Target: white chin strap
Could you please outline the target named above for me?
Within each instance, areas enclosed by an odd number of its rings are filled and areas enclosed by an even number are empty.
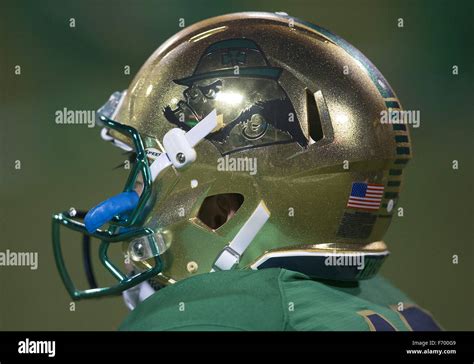
[[[135,286],[122,292],[122,296],[126,306],[130,310],[134,310],[136,306],[154,293],[156,292],[147,281],[145,281]]]
[[[270,213],[263,201],[261,201],[255,210],[239,231],[234,238],[218,255],[213,265],[211,272],[222,270],[229,270],[238,265],[241,256],[270,217]]]
[[[165,153],[163,153],[154,161],[150,167],[153,182],[163,170],[172,165],[178,169],[182,168],[195,161],[196,157],[196,152],[194,148],[200,142],[218,126],[218,119],[216,110],[214,110],[187,132],[178,128],[174,128],[167,132],[163,139],[163,146]],[[222,118],[222,114],[218,117]]]
[[[172,165],[178,169],[182,168],[195,161],[196,157],[196,152],[194,148],[200,142],[218,126],[218,119],[216,110],[214,110],[187,132],[178,128],[174,128],[167,132],[163,139],[163,143],[164,153],[161,153],[150,166],[152,181],[154,181],[162,171]],[[145,281],[138,285],[122,292],[123,298],[127,307],[132,310],[140,303],[156,291]],[[123,149],[132,149],[125,144],[108,135],[107,131],[104,127],[101,134],[102,138],[113,143]],[[222,118],[221,114],[218,118]]]
[[[195,161],[196,157],[196,150],[193,148],[218,126],[218,118],[216,110],[214,110],[187,132],[177,128],[172,129],[166,133],[163,139],[163,148],[165,152],[159,155],[150,166],[151,176],[153,181],[157,178],[162,171],[172,165],[178,169],[182,168]],[[228,270],[233,268],[238,265],[241,256],[269,218],[271,214],[262,200],[255,210],[239,231],[232,241],[219,253],[213,265],[211,272],[219,270]],[[130,310],[133,310],[139,302],[141,302],[155,292],[148,282],[146,281],[122,293],[125,303]]]
[[[178,128],[174,128],[170,130],[164,135],[163,142],[164,153],[161,153],[150,166],[152,181],[154,181],[163,170],[172,165],[178,169],[185,167],[196,160],[196,152],[194,148],[200,142],[218,126],[218,119],[222,119],[222,115],[217,116],[215,108],[204,119],[200,121],[192,128],[187,132]],[[126,151],[132,151],[133,149],[125,143],[112,137],[108,132],[108,128],[102,128],[101,133],[102,139],[111,142],[116,146]]]
[[[261,201],[255,210],[239,231],[231,242],[219,254],[210,272],[222,270],[229,270],[235,267],[239,262],[241,256],[270,217],[270,213],[263,201]],[[127,307],[132,311],[141,302],[156,292],[146,280],[138,285],[122,292],[123,299]]]

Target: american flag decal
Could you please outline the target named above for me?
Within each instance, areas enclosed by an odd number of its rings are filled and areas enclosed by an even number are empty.
[[[374,184],[362,182],[354,182],[352,185],[352,189],[347,205],[348,208],[362,209],[369,210],[378,210],[380,206],[384,190],[384,185],[380,184]]]

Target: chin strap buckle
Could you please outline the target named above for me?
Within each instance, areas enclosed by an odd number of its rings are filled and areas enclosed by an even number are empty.
[[[186,132],[184,130],[177,128],[173,128],[164,135],[163,142],[163,146],[170,161],[177,169],[182,168],[186,166],[195,161],[196,157],[196,152],[186,136]]]
[[[218,255],[213,265],[211,272],[222,270],[229,270],[234,268],[239,264],[241,256],[270,217],[270,212],[263,201],[260,201],[258,206],[233,239]]]
[[[236,267],[240,260],[241,255],[236,251],[228,244],[221,252],[218,256],[215,262],[214,262],[212,271],[223,270],[230,270]]]
[[[210,133],[217,128],[218,122],[218,117],[215,108],[203,119],[187,132],[178,128],[174,128],[167,132],[163,139],[163,146],[165,153],[162,153],[153,163],[150,167],[152,178],[154,181],[163,170],[172,165],[179,169],[184,167],[196,160],[196,152],[194,147],[206,137]],[[222,114],[218,116],[222,119]]]

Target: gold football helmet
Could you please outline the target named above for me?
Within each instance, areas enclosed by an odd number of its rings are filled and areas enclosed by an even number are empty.
[[[227,269],[256,269],[279,267],[302,272],[315,278],[337,280],[367,279],[375,274],[389,252],[382,238],[390,223],[399,195],[403,169],[412,155],[407,125],[381,123],[381,114],[400,110],[400,103],[385,79],[369,60],[351,45],[327,30],[284,14],[251,12],[220,16],[189,26],[168,40],[147,60],[126,91],[115,94],[98,112],[103,138],[133,154],[135,163],[123,193],[110,199],[90,210],[83,225],[65,212],[53,216],[55,253],[61,275],[73,298],[90,297],[119,292],[146,281],[156,288],[198,274]],[[72,284],[61,255],[59,233],[61,225],[101,239],[100,258],[118,281],[117,286],[79,291]],[[120,242],[130,271],[124,274],[107,259],[107,247],[114,242]]]

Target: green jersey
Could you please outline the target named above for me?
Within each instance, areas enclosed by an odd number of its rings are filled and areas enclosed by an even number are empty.
[[[194,330],[232,331],[355,330],[359,331],[416,330],[440,330],[438,326],[427,312],[419,308],[404,294],[380,277],[354,283],[324,282],[314,280],[303,274],[287,270],[273,268],[256,271],[250,270],[224,271],[198,275],[159,290],[136,307],[121,325],[120,330],[196,331]]]

